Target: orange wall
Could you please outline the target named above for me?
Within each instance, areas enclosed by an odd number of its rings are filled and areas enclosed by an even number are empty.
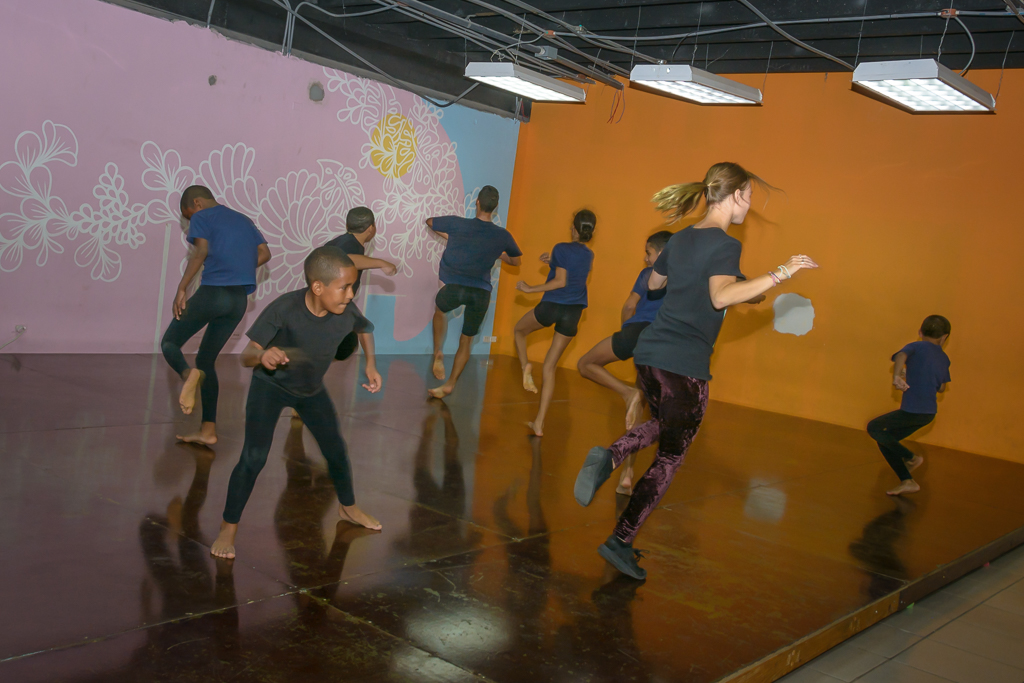
[[[730,232],[744,242],[742,268],[749,274],[763,273],[796,252],[812,255],[822,267],[769,292],[769,301],[757,307],[737,307],[727,315],[713,361],[712,395],[715,399],[860,428],[872,417],[898,407],[898,393],[890,387],[891,355],[915,336],[923,317],[937,312],[950,318],[954,330],[946,349],[951,358],[953,383],[941,400],[939,418],[920,437],[921,441],[1024,462],[1021,393],[1024,386],[1024,299],[1019,291],[1024,240],[1021,200],[1024,127],[1024,71],[1006,71],[995,116],[913,116],[851,91],[849,74],[769,75],[763,108],[701,107],[627,88],[625,113],[619,122],[608,123],[613,91],[591,85],[587,105],[537,105],[520,134],[508,225],[526,255],[522,268],[502,270],[495,320],[496,353],[514,354],[511,327],[541,296],[517,293],[514,281],[542,282],[546,269],[536,257],[567,237],[573,211],[585,206],[597,212],[594,270],[589,283],[590,305],[562,364],[571,367],[595,343],[619,328],[619,310],[641,266],[644,238],[664,225],[648,200],[655,191],[671,183],[699,180],[711,163],[735,160],[785,191],[766,198],[755,193],[755,212]],[[785,291],[811,298],[816,312],[813,331],[801,338],[773,331],[771,300]],[[550,330],[531,337],[530,358],[540,361],[549,344]],[[994,93],[1001,75],[998,71],[970,73],[970,79]],[[737,79],[760,87],[762,75]],[[620,362],[616,372],[627,377],[632,368]]]

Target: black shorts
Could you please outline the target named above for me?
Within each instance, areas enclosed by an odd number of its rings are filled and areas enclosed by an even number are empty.
[[[358,347],[358,332],[352,331],[342,340],[336,352],[335,360],[342,361],[347,359],[355,352]]]
[[[578,324],[585,307],[581,304],[563,304],[543,301],[534,308],[535,319],[544,327],[555,326],[555,332],[568,337],[575,337],[578,331]]]
[[[435,303],[438,309],[445,313],[449,312],[463,305],[466,307],[463,317],[462,335],[471,336],[477,335],[486,315],[489,306],[491,293],[484,289],[456,284],[449,284],[442,287],[438,292],[435,298]]]
[[[621,360],[627,360],[633,357],[636,345],[641,332],[651,324],[648,322],[637,322],[624,325],[621,330],[613,334],[611,338],[612,351],[617,358]]]

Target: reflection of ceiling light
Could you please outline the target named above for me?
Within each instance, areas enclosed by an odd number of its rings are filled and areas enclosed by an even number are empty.
[[[869,90],[914,112],[982,112],[995,110],[995,99],[991,94],[932,59],[879,62],[865,62],[858,65],[853,74],[853,83]]]
[[[510,91],[528,99],[536,101],[585,102],[586,93],[583,89],[524,68],[510,62],[471,62],[466,66],[465,77],[496,87]]]
[[[658,64],[634,66],[630,75],[630,80],[637,84],[656,89],[686,100],[701,104],[761,104],[762,96],[760,90],[687,65]]]

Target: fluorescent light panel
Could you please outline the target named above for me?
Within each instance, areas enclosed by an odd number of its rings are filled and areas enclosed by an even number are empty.
[[[762,99],[760,90],[688,65],[654,64],[634,66],[630,76],[632,82],[667,93],[685,100],[701,104],[760,104]]]
[[[465,77],[502,89],[507,90],[534,101],[575,102],[585,102],[586,93],[583,89],[519,66],[510,62],[472,62],[466,66]]]
[[[853,74],[853,83],[870,90],[915,112],[982,112],[995,110],[995,100],[991,94],[950,70],[932,59],[882,62],[866,62],[858,65]]]

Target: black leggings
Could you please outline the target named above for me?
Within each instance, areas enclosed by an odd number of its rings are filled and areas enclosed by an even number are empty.
[[[901,410],[897,410],[878,417],[869,422],[867,429],[870,436],[876,440],[881,451],[890,466],[902,481],[910,480],[912,477],[905,464],[914,457],[913,452],[899,442],[933,421],[935,415],[911,413]]]
[[[181,375],[190,368],[181,351],[181,347],[206,325],[206,330],[203,336],[196,359],[196,367],[206,375],[201,388],[202,422],[216,422],[216,416],[219,387],[215,367],[216,358],[246,313],[247,297],[244,286],[216,286],[202,285],[188,301],[181,318],[172,320],[163,337],[161,346],[164,357],[175,372]]]
[[[333,481],[339,502],[347,506],[355,505],[351,469],[346,447],[341,435],[333,404],[325,388],[311,397],[295,396],[254,375],[250,385],[246,406],[245,438],[239,462],[232,471],[223,518],[226,523],[237,524],[258,476],[266,462],[279,416],[285,407],[292,407],[312,434],[328,464],[328,471]]]

